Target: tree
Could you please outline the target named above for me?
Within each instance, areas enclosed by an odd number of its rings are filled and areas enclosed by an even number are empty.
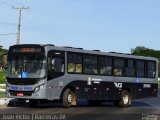
[[[156,50],[147,48],[142,46],[139,46],[133,49],[131,49],[131,54],[136,55],[143,56],[154,57],[160,59],[160,50]]]
[[[9,52],[5,49],[2,48],[4,47],[0,45],[0,67],[2,67],[6,69],[7,67],[7,52]]]

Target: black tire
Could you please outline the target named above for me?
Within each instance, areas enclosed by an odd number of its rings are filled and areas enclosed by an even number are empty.
[[[30,107],[37,107],[39,103],[39,102],[40,101],[31,99],[30,101],[29,99],[29,103]]]
[[[88,100],[89,105],[94,106],[98,106],[103,102],[100,100]]]
[[[63,100],[62,101],[63,107],[68,108],[69,108],[74,105],[74,107],[77,103],[76,97],[74,92],[70,89],[69,88],[65,90],[63,94]]]
[[[115,105],[121,107],[127,107],[131,106],[131,95],[127,90],[123,90],[121,94],[121,100],[117,101],[114,102]]]

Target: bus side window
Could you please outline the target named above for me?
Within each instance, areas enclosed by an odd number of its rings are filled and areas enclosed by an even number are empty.
[[[68,72],[73,73],[75,70],[75,64],[73,63],[68,63]]]
[[[145,77],[145,62],[142,60],[136,60],[136,73],[137,77]]]
[[[120,75],[119,69],[115,68],[114,71],[114,75],[116,76]]]
[[[115,58],[114,61],[114,71],[113,71],[115,76],[123,76],[124,74],[124,59],[119,58]]]
[[[82,73],[82,64],[76,64],[76,73]]]
[[[99,57],[99,63],[100,75],[112,75],[112,58],[110,57]]]
[[[125,74],[127,77],[131,77],[135,76],[135,63],[133,59],[127,59],[126,61],[126,65]]]
[[[68,73],[82,73],[82,58],[81,54],[77,53],[68,53],[68,58],[67,63],[68,63],[67,67],[68,69]]]
[[[98,74],[98,60],[97,56],[93,55],[87,55],[87,54],[83,56],[84,58],[83,59],[84,73],[87,74],[95,75]]]
[[[156,75],[156,63],[151,61],[147,62],[147,77],[150,78],[154,78]]]

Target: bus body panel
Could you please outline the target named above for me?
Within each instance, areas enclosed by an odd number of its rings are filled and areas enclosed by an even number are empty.
[[[157,95],[158,81],[158,63],[156,58],[138,56],[122,54],[108,53],[103,52],[91,51],[84,50],[71,48],[59,47],[47,45],[41,46],[44,47],[44,52],[46,61],[48,60],[48,55],[49,51],[62,51],[65,53],[64,58],[64,63],[65,67],[64,68],[64,75],[56,77],[57,78],[52,79],[48,79],[47,75],[44,79],[40,80],[33,84],[21,85],[12,83],[8,83],[12,80],[7,76],[8,81],[7,84],[7,96],[9,97],[25,99],[36,99],[55,100],[62,99],[63,93],[66,88],[70,88],[74,90],[78,99],[97,100],[118,100],[121,98],[121,94],[124,89],[129,91],[130,92],[133,99],[149,97],[154,97]],[[132,77],[112,76],[94,75],[80,74],[76,74],[68,73],[67,68],[68,52],[78,53],[83,54],[88,54],[100,56],[107,56],[128,59],[135,59],[147,61],[147,60],[156,62],[156,74],[155,78]],[[46,66],[46,75],[47,73],[48,74],[47,70],[48,68]],[[23,93],[24,95],[23,97],[22,95],[17,93]],[[47,66],[48,66],[48,62],[46,62]],[[27,46],[31,46],[29,45],[24,45]]]

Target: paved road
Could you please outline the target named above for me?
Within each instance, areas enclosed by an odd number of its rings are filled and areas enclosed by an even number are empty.
[[[79,120],[83,120],[81,119],[88,120],[97,120],[101,119],[103,120],[107,118],[109,120],[136,120],[160,120],[160,94],[155,98],[150,98],[144,99],[134,100],[132,104],[132,107],[124,108],[115,107],[112,103],[106,102],[99,106],[89,106],[87,102],[85,101],[79,101],[78,106],[76,107],[71,108],[67,109],[62,107],[60,103],[57,102],[55,103],[40,104],[39,107],[35,108],[30,108],[28,104],[28,103],[21,102],[21,104],[17,102],[15,105],[13,104],[7,107],[8,106],[0,106],[0,115],[1,113],[0,119],[4,118],[8,120],[8,118],[12,119],[12,117],[14,117],[14,119],[23,119],[27,120],[27,116],[20,116],[20,118],[16,118],[15,115],[20,115],[25,114],[23,115],[28,115],[28,118],[35,120],[49,119],[50,120],[52,119],[57,120],[61,119],[61,120],[65,119],[70,120],[74,119]],[[8,116],[11,114],[13,114],[13,116]]]

